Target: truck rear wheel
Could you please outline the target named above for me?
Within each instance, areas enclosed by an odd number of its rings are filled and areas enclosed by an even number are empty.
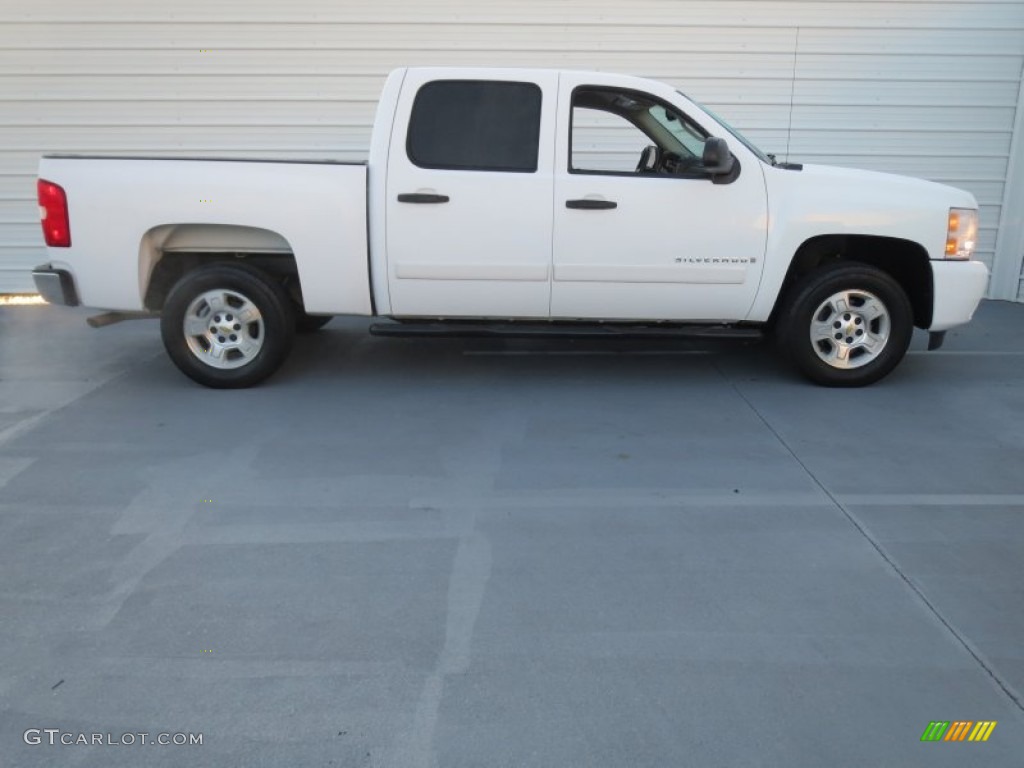
[[[259,383],[277,370],[290,352],[295,321],[290,301],[281,287],[261,270],[241,264],[212,264],[187,273],[173,287],[166,300],[161,317],[161,333],[166,350],[177,367],[196,382],[212,388],[243,388]]]
[[[809,379],[819,384],[836,387],[857,387],[874,383],[890,373],[903,358],[909,345],[913,328],[913,315],[909,300],[901,287],[891,276],[876,268],[860,263],[839,263],[822,268],[807,275],[790,294],[779,322],[780,342],[794,364]]]

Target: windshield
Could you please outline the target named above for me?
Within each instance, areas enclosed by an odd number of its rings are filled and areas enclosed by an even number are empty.
[[[707,137],[694,125],[674,111],[670,111],[660,104],[656,104],[647,109],[647,114],[674,137],[690,156],[697,158],[702,156],[705,142]]]
[[[752,152],[763,162],[773,165],[775,164],[772,159],[726,121],[709,108],[687,96],[680,91],[676,91],[681,95],[688,99],[714,119],[736,139]]]

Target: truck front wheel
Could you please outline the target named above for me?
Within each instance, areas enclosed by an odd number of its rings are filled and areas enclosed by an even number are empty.
[[[885,272],[862,263],[838,263],[819,269],[805,276],[790,294],[779,322],[780,341],[794,364],[809,379],[819,384],[836,387],[856,387],[874,383],[892,371],[905,355],[912,335],[913,317],[911,305],[901,286]]]
[[[279,368],[291,349],[295,320],[287,294],[274,280],[258,269],[241,264],[212,264],[187,273],[174,286],[167,297],[161,317],[161,333],[166,350],[174,363],[183,373],[199,383],[212,388],[243,388],[259,383]]]

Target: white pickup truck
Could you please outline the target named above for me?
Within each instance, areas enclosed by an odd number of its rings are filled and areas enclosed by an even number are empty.
[[[49,302],[160,315],[163,342],[174,363],[193,380],[212,387],[245,387],[265,379],[285,361],[295,330],[315,330],[335,315],[382,316],[371,332],[395,335],[557,335],[751,338],[771,333],[803,374],[822,385],[855,386],[873,383],[890,372],[905,355],[914,325],[930,331],[930,349],[939,346],[947,329],[969,321],[987,287],[988,270],[973,258],[978,224],[977,203],[969,192],[912,178],[831,167],[777,163],[707,109],[665,84],[613,74],[549,70],[408,68],[390,74],[379,102],[368,163],[46,156],[40,161],[39,202],[49,261],[34,272],[37,287]]]

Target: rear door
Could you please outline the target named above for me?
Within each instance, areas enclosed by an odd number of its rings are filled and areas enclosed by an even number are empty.
[[[549,316],[552,251],[553,138],[556,113],[557,74],[531,73],[527,81],[521,72],[489,71],[484,79],[441,70],[410,70],[404,82],[395,117],[387,168],[386,239],[389,289],[393,315],[428,317],[545,318]]]

